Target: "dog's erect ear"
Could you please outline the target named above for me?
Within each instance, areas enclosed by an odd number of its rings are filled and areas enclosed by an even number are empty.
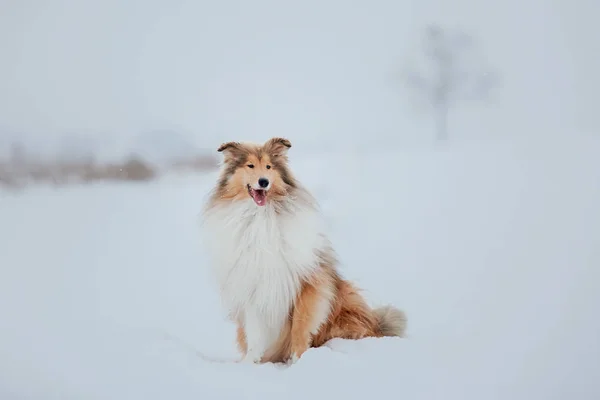
[[[220,145],[216,151],[224,153],[225,161],[229,161],[237,158],[243,154],[243,150],[242,145],[238,142],[227,142]]]
[[[240,143],[238,142],[227,142],[222,144],[221,144],[217,150],[218,152],[231,151],[239,150],[240,146]]]
[[[265,143],[264,147],[268,149],[274,156],[279,156],[277,155],[286,156],[288,149],[292,146],[290,141],[288,139],[277,137],[275,137],[270,139]]]

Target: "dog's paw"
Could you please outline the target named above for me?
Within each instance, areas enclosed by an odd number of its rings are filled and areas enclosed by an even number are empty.
[[[246,364],[260,364],[262,360],[262,356],[256,354],[252,354],[248,353],[242,358],[241,363]]]
[[[293,353],[287,361],[287,363],[286,364],[290,366],[296,363],[300,358],[296,353]]]

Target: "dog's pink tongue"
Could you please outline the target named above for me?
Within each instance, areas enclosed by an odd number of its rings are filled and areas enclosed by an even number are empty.
[[[266,196],[265,191],[261,190],[252,190],[252,196],[255,202],[258,206],[264,206],[266,203]]]

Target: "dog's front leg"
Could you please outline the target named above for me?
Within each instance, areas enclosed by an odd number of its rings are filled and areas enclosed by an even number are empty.
[[[246,350],[243,362],[254,363],[260,363],[261,360],[266,350],[267,345],[266,341],[268,336],[265,328],[265,324],[259,313],[255,310],[251,308],[248,308],[245,313],[244,318],[244,327],[246,342]]]
[[[238,350],[243,354],[241,355],[245,356],[247,352],[247,346],[246,335],[244,327],[243,322],[239,321],[236,322],[237,326],[237,333],[236,337],[238,348]]]

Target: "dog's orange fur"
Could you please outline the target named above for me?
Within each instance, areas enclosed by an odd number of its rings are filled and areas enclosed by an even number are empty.
[[[383,337],[384,335],[380,327],[380,322],[354,285],[338,276],[330,266],[324,265],[321,271],[309,281],[305,281],[295,303],[291,308],[289,321],[283,328],[279,339],[276,344],[263,358],[262,362],[285,362],[293,357],[301,357],[305,351],[312,347],[320,347],[332,338],[358,339],[369,337]],[[328,297],[329,292],[335,293],[335,297],[330,304],[330,310],[327,320],[321,325],[316,333],[310,333],[312,318],[315,313],[319,300]],[[237,336],[238,348],[243,355],[247,350],[243,325],[237,324]]]
[[[365,301],[355,286],[337,273],[337,261],[332,251],[321,255],[321,264],[314,275],[304,281],[294,303],[290,305],[289,319],[283,327],[278,340],[263,356],[261,362],[285,362],[293,358],[299,358],[311,347],[320,347],[333,338],[358,339],[369,337],[381,337],[386,335],[382,320]],[[228,150],[225,154],[225,162],[230,167],[228,179],[222,179],[212,199],[213,202],[243,200],[250,196],[245,185],[265,176],[273,183],[268,195],[270,201],[279,201],[293,190],[295,180],[287,168],[287,158],[283,149],[292,146],[286,139],[273,138],[263,146],[232,142],[223,144],[218,151]],[[241,353],[245,354],[247,350],[247,343],[243,324],[237,321],[237,344]],[[317,326],[315,320],[323,311],[324,304],[328,310],[325,322]],[[403,329],[394,336],[403,336]]]

